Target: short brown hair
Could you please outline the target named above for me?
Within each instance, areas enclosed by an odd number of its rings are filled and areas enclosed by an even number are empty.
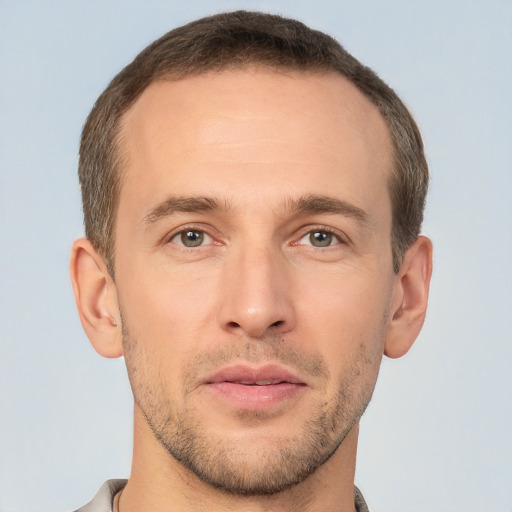
[[[394,270],[398,273],[405,252],[418,236],[421,226],[429,177],[420,132],[408,110],[393,90],[370,69],[363,65],[330,36],[309,28],[300,22],[275,15],[243,11],[236,11],[203,18],[172,30],[146,48],[116,76],[97,100],[84,126],[80,146],[79,171],[86,236],[105,259],[111,275],[114,276],[115,223],[121,183],[122,158],[118,142],[120,122],[123,115],[151,83],[159,79],[178,79],[205,72],[254,65],[277,69],[287,69],[322,73],[332,71],[340,73],[356,86],[379,110],[389,129],[394,147],[394,165],[389,182],[389,189],[392,205],[392,225],[391,242]]]

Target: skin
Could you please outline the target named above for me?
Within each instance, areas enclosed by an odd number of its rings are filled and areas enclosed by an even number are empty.
[[[151,84],[123,118],[121,140],[126,159],[116,225],[115,283],[107,271],[103,260],[86,239],[74,242],[70,272],[82,323],[96,351],[107,357],[125,356],[135,401],[135,426],[132,474],[119,502],[122,512],[152,510],[354,510],[353,488],[358,422],[372,394],[383,353],[396,358],[407,352],[421,329],[427,304],[432,248],[429,239],[422,237],[407,251],[400,273],[393,273],[391,246],[391,207],[387,184],[392,164],[392,147],[386,125],[375,107],[344,78],[334,74],[279,73],[254,68],[213,73]],[[224,396],[209,381],[211,375],[236,363],[257,369],[270,363],[291,372],[300,382],[287,397],[250,396],[246,402]],[[177,460],[187,440],[182,432],[189,433],[206,471],[217,472],[209,477]],[[275,482],[289,482],[266,494],[260,492],[266,474]],[[308,474],[292,475],[306,457],[314,466]],[[196,247],[186,247],[190,238],[200,241]],[[216,488],[222,478],[229,492]],[[240,479],[246,486],[245,495],[240,493]],[[316,441],[308,450],[308,435]]]

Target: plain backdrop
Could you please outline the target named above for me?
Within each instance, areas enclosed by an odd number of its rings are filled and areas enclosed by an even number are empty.
[[[69,284],[67,264],[71,241],[83,233],[76,165],[80,129],[93,103],[110,79],[147,44],[170,29],[202,15],[240,8],[268,11],[294,17],[331,34],[396,89],[415,116],[423,133],[433,181],[423,230],[435,241],[435,268],[427,323],[415,346],[404,359],[384,362],[372,403],[362,421],[356,480],[374,512],[447,511],[512,511],[512,65],[512,4],[511,0],[363,1],[229,1],[110,1],[0,0],[0,512],[67,511],[88,501],[105,479],[130,475],[132,403],[123,360],[104,360],[93,351],[81,329]]]

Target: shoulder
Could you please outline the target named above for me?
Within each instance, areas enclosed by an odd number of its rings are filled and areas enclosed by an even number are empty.
[[[106,481],[101,487],[93,499],[88,503],[74,512],[112,512],[112,506],[114,495],[126,486],[127,480],[123,479],[112,479]]]
[[[368,507],[362,494],[360,490],[355,486],[354,489],[354,498],[356,510],[358,512],[370,512]]]

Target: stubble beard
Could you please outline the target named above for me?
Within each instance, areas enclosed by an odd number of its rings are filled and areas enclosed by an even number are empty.
[[[152,361],[149,352],[129,334],[123,321],[123,342],[127,367],[136,405],[143,414],[155,437],[170,455],[189,470],[204,483],[230,494],[249,496],[270,495],[283,491],[301,482],[311,475],[333,455],[364,412],[371,398],[378,371],[378,362],[374,377],[369,383],[360,377],[367,374],[369,365],[375,368],[374,356],[368,354],[363,345],[349,372],[344,377],[336,397],[331,401],[316,405],[310,416],[296,435],[272,440],[262,446],[254,446],[254,442],[247,440],[241,446],[232,439],[212,435],[208,430],[208,425],[199,418],[195,410],[187,407],[177,408],[166,392],[162,379],[158,379],[159,372],[150,373],[144,370],[158,367],[156,360]],[[248,342],[243,353],[244,358],[251,362],[268,359],[278,353],[278,360],[306,366],[328,380],[329,375],[324,363],[318,356],[305,357],[291,349],[283,353],[277,341],[269,340],[263,343]],[[200,366],[202,361],[228,360],[233,357],[233,349],[220,353],[204,354],[195,361]],[[238,419],[254,424],[265,419],[265,413],[244,411]]]

